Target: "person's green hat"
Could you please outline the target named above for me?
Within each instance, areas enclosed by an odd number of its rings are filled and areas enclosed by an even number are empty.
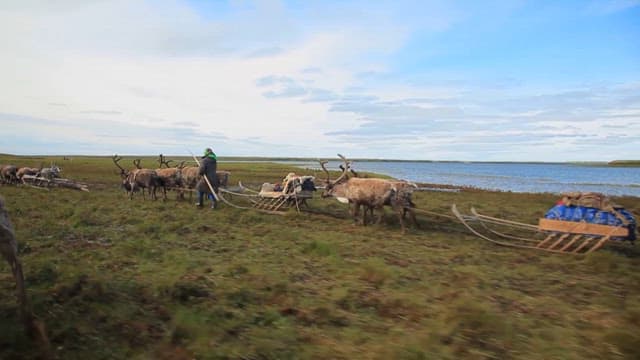
[[[203,159],[208,157],[215,160],[217,159],[217,157],[211,148],[206,148],[204,151]]]

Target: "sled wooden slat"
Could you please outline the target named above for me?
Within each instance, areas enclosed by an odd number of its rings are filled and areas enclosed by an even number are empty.
[[[574,235],[574,237],[565,245],[559,250],[561,251],[565,251],[571,247],[577,241],[584,235],[580,234],[576,234],[578,235]]]
[[[616,237],[624,237],[628,236],[628,229],[624,227],[619,227],[615,228],[611,226],[581,222],[576,222],[556,220],[541,218],[539,221],[539,229],[543,231],[551,231],[576,234],[586,234],[607,236]]]
[[[560,238],[547,248],[549,249],[553,249],[558,245],[563,242],[566,238],[570,236],[572,234],[566,233],[568,234],[563,234]]]
[[[537,248],[540,248],[544,246],[544,245],[555,237],[555,234],[549,234],[546,238],[536,245]]]

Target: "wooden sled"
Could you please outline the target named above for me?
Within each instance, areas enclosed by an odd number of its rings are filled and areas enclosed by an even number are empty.
[[[469,215],[462,215],[454,203],[451,209],[456,218],[469,230],[478,237],[498,245],[557,253],[572,254],[587,254],[599,249],[612,238],[625,238],[629,236],[629,228],[622,226],[613,226],[569,221],[555,220],[540,218],[537,226],[488,216],[480,214],[472,207]]]
[[[89,192],[88,185],[71,180],[62,178],[54,178],[50,179],[48,178],[31,175],[23,175],[22,180],[23,184],[31,187],[45,189],[49,189],[53,187],[61,187],[88,192]]]
[[[299,213],[302,206],[306,206],[306,199],[313,199],[313,191],[306,190],[302,190],[298,187],[292,186],[284,186],[284,191],[264,191],[266,190],[256,191],[245,187],[239,182],[238,188],[233,191],[226,189],[220,189],[220,198],[227,204],[235,208],[248,209],[253,209],[262,212],[273,214],[283,214],[287,209],[295,208]],[[244,200],[247,206],[232,202],[231,197]]]

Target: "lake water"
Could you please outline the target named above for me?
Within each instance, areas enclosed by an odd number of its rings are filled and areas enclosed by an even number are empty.
[[[640,197],[640,167],[620,167],[592,166],[569,164],[507,163],[468,163],[446,162],[423,163],[413,162],[354,162],[353,167],[356,171],[365,171],[389,175],[395,178],[419,182],[460,186],[470,186],[485,189],[520,192],[547,193],[559,193],[571,191],[587,191],[600,192],[610,195],[627,195]],[[319,169],[318,163],[293,161],[287,163],[314,169]],[[339,162],[333,161],[328,164],[329,169],[338,170]]]

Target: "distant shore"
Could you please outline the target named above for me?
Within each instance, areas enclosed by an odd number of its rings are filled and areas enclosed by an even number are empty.
[[[627,167],[640,167],[640,160],[614,160],[616,161],[612,161],[607,164],[608,166]]]

